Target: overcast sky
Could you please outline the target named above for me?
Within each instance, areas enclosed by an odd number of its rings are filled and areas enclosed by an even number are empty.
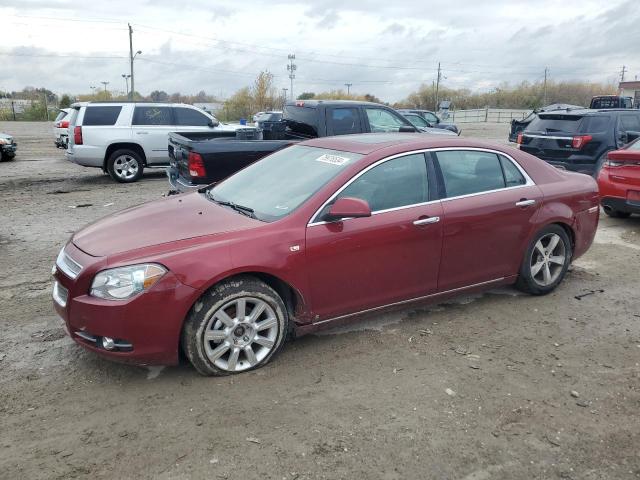
[[[551,80],[580,79],[604,82],[616,81],[623,64],[628,68],[627,80],[640,75],[640,0],[445,0],[435,1],[425,0],[316,0],[311,4],[289,0],[256,1],[168,0],[85,2],[66,0],[0,0],[0,90],[45,86],[55,92],[87,93],[102,81],[109,81],[108,89],[122,92],[126,87],[121,75],[129,72],[127,21],[134,28],[134,49],[144,52],[135,60],[136,90],[146,94],[153,90],[188,93],[203,90],[223,98],[249,83],[261,69],[273,72],[278,88],[288,87],[287,54],[295,52],[297,68],[294,91],[327,91],[352,83],[351,91],[373,94],[387,101],[400,100],[420,85],[434,81],[439,60],[442,64],[444,86],[487,91],[502,82],[541,81],[548,65]]]

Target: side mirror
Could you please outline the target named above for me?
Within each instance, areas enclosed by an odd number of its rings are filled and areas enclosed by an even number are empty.
[[[419,131],[414,127],[409,125],[404,125],[399,128],[399,132],[402,133],[406,133],[415,132]]]
[[[330,207],[329,211],[325,216],[325,220],[330,221],[334,221],[346,218],[354,218],[371,217],[371,210],[367,201],[358,198],[344,197],[336,200],[334,204]]]
[[[208,124],[209,127],[213,128],[219,126],[219,121],[215,120],[210,120]]]

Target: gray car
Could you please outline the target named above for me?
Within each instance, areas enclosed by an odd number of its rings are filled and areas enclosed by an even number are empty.
[[[17,146],[13,137],[7,134],[0,132],[0,161],[10,161],[14,159],[16,154]]]

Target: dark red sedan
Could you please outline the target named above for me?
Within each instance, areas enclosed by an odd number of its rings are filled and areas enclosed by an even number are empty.
[[[111,358],[142,364],[173,364],[178,362],[180,347],[199,372],[207,375],[237,373],[266,364],[290,333],[302,334],[353,319],[362,314],[400,306],[439,301],[452,295],[514,283],[522,290],[538,295],[552,291],[562,280],[572,260],[583,254],[591,245],[600,216],[597,183],[589,176],[561,171],[532,156],[509,147],[454,137],[437,138],[396,133],[347,136],[309,140],[266,157],[218,184],[190,194],[170,197],[129,209],[99,221],[76,233],[60,253],[55,266],[54,304],[72,338],[82,346]]]
[[[612,217],[619,218],[627,218],[633,213],[640,214],[640,138],[622,148],[608,153],[607,159],[600,170],[598,177],[598,184],[600,189],[601,201],[605,213]]]

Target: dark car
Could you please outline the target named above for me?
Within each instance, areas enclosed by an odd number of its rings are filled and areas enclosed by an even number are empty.
[[[443,301],[451,296],[512,283],[534,296],[550,293],[561,283],[572,261],[584,254],[592,244],[599,219],[599,196],[596,182],[588,176],[560,171],[517,149],[455,136],[387,133],[317,138],[280,150],[213,186],[133,207],[94,223],[74,234],[59,254],[54,272],[53,301],[70,337],[82,347],[115,360],[144,364],[176,364],[182,351],[201,374],[220,375],[252,370],[267,363],[292,333],[299,335],[338,325],[368,313]]]
[[[459,129],[455,124],[443,122],[434,112],[426,110],[418,109],[401,109],[397,110],[402,114],[415,114],[419,115],[428,122],[429,127],[435,128],[446,129],[458,134],[460,133]]]
[[[201,133],[169,133],[169,148],[170,166],[166,171],[173,192],[180,192],[199,188],[224,178],[232,173],[265,156],[299,141],[320,137],[362,133],[403,132],[420,132],[409,121],[396,111],[387,106],[369,102],[334,100],[300,100],[289,102],[285,105],[282,121],[262,122],[264,127],[266,123],[271,123],[271,128],[263,131],[263,140],[241,141],[236,138],[226,139]]]
[[[0,133],[0,161],[10,161],[14,159],[16,154],[17,146],[13,137],[9,135],[4,133]]]
[[[536,156],[555,166],[568,170],[594,175],[598,172],[610,151],[618,149],[640,135],[640,111],[627,109],[601,110],[582,109],[559,112],[540,113],[518,136],[517,141],[521,150]]]
[[[516,142],[519,133],[525,130],[528,125],[533,121],[539,113],[564,110],[564,111],[577,110],[583,110],[585,107],[567,104],[553,104],[551,105],[534,110],[521,120],[513,119],[511,121],[511,126],[508,139],[511,142]]]
[[[633,108],[633,101],[632,97],[625,97],[614,95],[602,95],[598,96],[594,96],[590,103],[590,109],[608,109],[627,108],[625,109]]]

